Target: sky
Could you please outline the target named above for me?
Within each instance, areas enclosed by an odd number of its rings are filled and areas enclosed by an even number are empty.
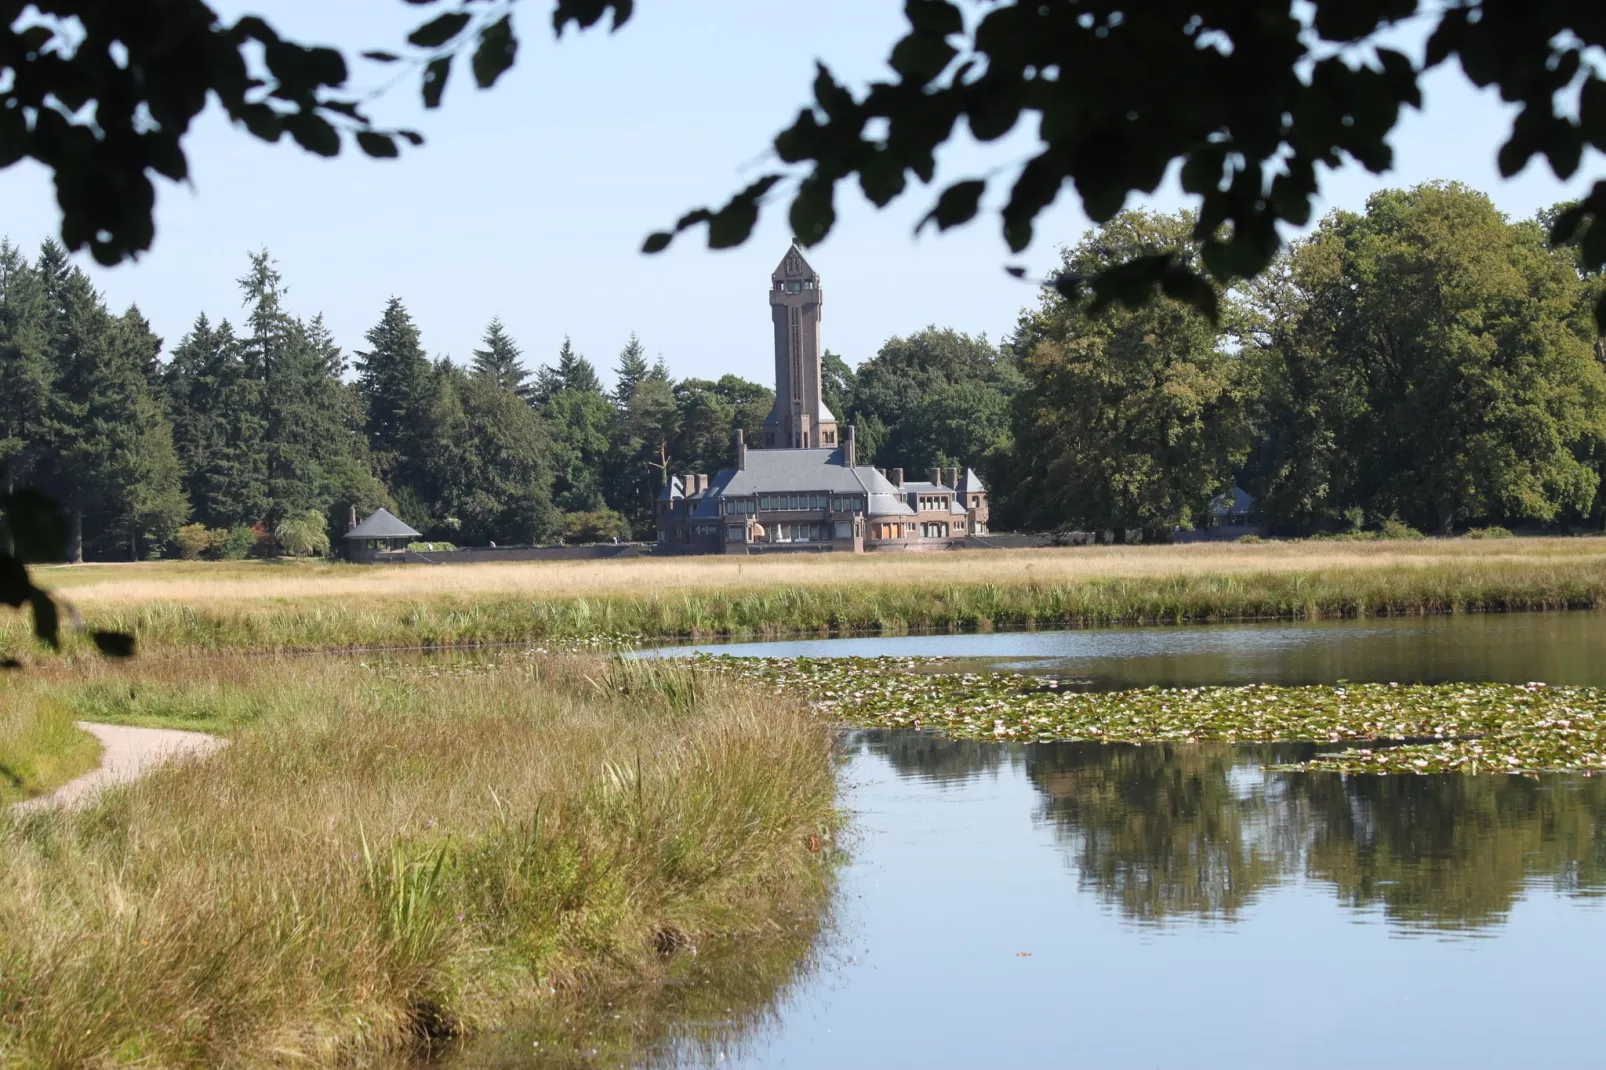
[[[721,202],[763,170],[772,138],[809,98],[817,59],[852,86],[884,73],[886,52],[904,29],[901,0],[819,0],[790,4],[744,0],[642,0],[625,28],[552,37],[544,1],[521,4],[519,62],[491,91],[477,91],[464,69],[455,72],[442,109],[425,113],[412,78],[379,96],[371,109],[377,122],[418,128],[428,142],[393,161],[372,161],[350,147],[333,161],[311,156],[289,142],[267,145],[232,127],[213,106],[186,140],[192,180],[183,185],[159,179],[155,245],[136,262],[105,269],[79,258],[115,310],[135,302],[171,348],[199,314],[237,320],[248,251],[266,247],[278,261],[293,312],[323,315],[343,348],[357,351],[391,295],[405,301],[431,354],[466,362],[492,316],[500,316],[532,365],[552,362],[565,336],[607,376],[631,331],[680,378],[737,374],[764,382],[771,366],[767,279],[789,245],[785,198],[770,204],[750,241],[735,250],[709,251],[699,229],[655,257],[638,252],[643,238],[693,207]],[[937,182],[877,213],[854,188],[839,188],[837,228],[805,254],[824,282],[823,344],[858,365],[888,340],[932,324],[998,340],[1036,299],[1035,288],[1003,271],[1015,263],[1041,278],[1090,225],[1069,190],[1038,221],[1036,242],[1022,255],[1011,255],[988,208],[1003,203],[1008,180],[991,193],[973,224],[941,234],[913,229],[944,183],[1025,158],[1035,143],[1034,128],[1024,122],[1014,135],[984,148],[962,138],[940,158]],[[1455,67],[1427,78],[1424,113],[1409,112],[1394,135],[1395,169],[1378,177],[1355,165],[1324,175],[1322,210],[1361,208],[1374,190],[1448,178],[1483,189],[1513,218],[1582,192],[1606,170],[1595,153],[1570,183],[1559,182],[1540,160],[1510,181],[1500,179],[1494,160],[1512,113],[1494,94],[1474,90]],[[345,49],[395,48],[429,10],[391,0],[213,0],[221,14],[261,13],[286,37]],[[0,171],[0,234],[31,251],[61,223],[48,172],[30,161]],[[1170,184],[1127,205],[1170,211],[1190,203]],[[389,70],[363,63],[355,83],[378,87]]]

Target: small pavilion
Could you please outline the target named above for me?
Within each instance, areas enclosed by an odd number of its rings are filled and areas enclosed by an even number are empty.
[[[353,524],[343,537],[348,560],[370,562],[379,560],[381,554],[406,551],[409,542],[420,537],[419,533],[386,509],[379,508],[359,523],[355,523],[355,510],[352,514]]]

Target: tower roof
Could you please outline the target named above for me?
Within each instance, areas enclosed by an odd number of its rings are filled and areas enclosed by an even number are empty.
[[[798,279],[819,278],[803,257],[800,249],[793,243],[772,274],[772,282],[790,279]]]

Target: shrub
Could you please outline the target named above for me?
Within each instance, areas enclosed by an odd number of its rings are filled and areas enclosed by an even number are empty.
[[[287,518],[274,529],[274,537],[285,554],[292,556],[328,555],[330,545],[324,515],[316,510],[310,510],[300,516]]]
[[[1381,537],[1385,539],[1410,540],[1419,540],[1425,538],[1421,532],[1395,517],[1391,517],[1382,521],[1380,527]]]
[[[1236,538],[1235,542],[1241,544],[1260,544],[1268,541],[1259,535],[1255,534],[1246,534]]]
[[[197,560],[204,556],[213,557],[228,538],[229,532],[224,529],[210,529],[199,523],[192,523],[179,528],[176,534],[176,541],[181,557],[185,560]]]
[[[217,547],[218,556],[224,560],[242,560],[250,556],[258,544],[258,538],[252,528],[244,525],[238,525],[227,530],[223,539]]]
[[[1359,533],[1365,524],[1365,510],[1358,506],[1353,506],[1342,511],[1341,515],[1344,521],[1346,531],[1352,533]]]
[[[624,522],[622,516],[613,510],[573,512],[564,515],[561,530],[563,539],[568,542],[601,542],[620,537]]]
[[[451,542],[439,541],[420,541],[409,543],[407,549],[414,552],[443,552],[454,551],[459,548]]]
[[[1466,537],[1474,539],[1493,539],[1512,538],[1513,534],[1509,529],[1498,525],[1470,529],[1465,533]]]

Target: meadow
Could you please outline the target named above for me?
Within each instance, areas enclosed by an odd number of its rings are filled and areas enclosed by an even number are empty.
[[[694,955],[740,945],[743,963],[781,962],[758,977],[773,993],[819,928],[830,887],[836,818],[831,730],[796,703],[768,698],[690,666],[526,652],[499,664],[379,663],[324,658],[55,663],[7,675],[2,684],[7,703],[131,723],[173,725],[227,733],[233,745],[208,760],[171,763],[140,782],[102,793],[88,809],[0,817],[0,1063],[28,1068],[139,1065],[174,1067],[363,1064],[383,1056],[416,1055],[441,1038],[484,1030],[536,1010],[576,1020],[665,977]]]
[[[435,566],[359,566],[319,562],[166,562],[43,568],[38,578],[89,625],[135,633],[145,654],[303,651],[476,644],[624,636],[636,639],[801,633],[830,634],[1334,617],[1601,607],[1606,604],[1606,539],[1582,537],[1353,542],[1269,542],[868,555],[818,554]],[[16,656],[33,649],[22,619],[15,616],[0,634],[0,653]]]

